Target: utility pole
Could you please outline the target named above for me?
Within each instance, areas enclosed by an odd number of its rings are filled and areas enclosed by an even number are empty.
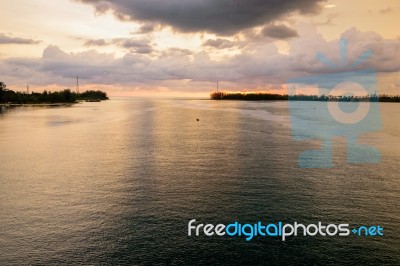
[[[76,90],[77,93],[79,93],[79,77],[77,76]]]
[[[29,94],[29,84],[27,84],[27,94]]]
[[[217,92],[219,92],[219,81],[217,81]]]

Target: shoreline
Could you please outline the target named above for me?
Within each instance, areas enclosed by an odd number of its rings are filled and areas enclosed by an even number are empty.
[[[10,111],[17,108],[42,108],[61,107],[70,107],[74,105],[79,103],[80,102],[76,102],[74,103],[50,103],[30,104],[0,104],[0,113],[3,113],[8,111],[6,110],[10,110]]]
[[[357,96],[343,96],[321,95],[295,95],[263,93],[240,93],[218,92],[214,92],[210,94],[210,99],[218,101],[222,100],[245,101],[299,101],[322,102],[385,102],[400,103],[400,96],[396,95],[379,95]]]
[[[71,106],[75,104],[77,104],[80,102],[76,102],[72,103],[49,103],[27,104],[0,104],[1,107],[6,107],[4,108],[13,107],[48,107],[65,106]]]

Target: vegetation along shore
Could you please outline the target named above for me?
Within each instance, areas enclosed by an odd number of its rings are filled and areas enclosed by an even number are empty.
[[[233,100],[256,101],[286,101],[290,100],[297,101],[332,101],[355,102],[400,102],[400,96],[382,95],[356,96],[338,96],[324,95],[320,96],[314,95],[286,95],[266,93],[262,92],[258,93],[248,93],[218,92],[214,92],[209,95],[212,100]]]
[[[61,91],[55,91],[53,92],[44,90],[42,93],[34,92],[16,92],[7,88],[6,84],[0,81],[0,104],[9,106],[26,105],[51,105],[70,104],[75,103],[81,101],[87,101],[91,102],[96,101],[108,100],[108,96],[105,92],[98,90],[90,90],[83,92],[73,92],[68,89]]]

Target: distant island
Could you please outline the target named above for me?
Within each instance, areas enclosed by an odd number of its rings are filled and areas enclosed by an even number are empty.
[[[60,91],[55,91],[53,92],[44,90],[42,93],[34,92],[29,93],[27,92],[17,92],[5,88],[7,87],[4,82],[0,82],[0,104],[6,105],[41,104],[50,104],[75,103],[81,101],[96,102],[109,99],[106,93],[102,91],[98,90],[89,90],[81,93],[77,92],[72,92],[71,90],[67,89]]]
[[[288,95],[265,93],[263,92],[255,93],[256,92],[248,93],[218,92],[214,92],[209,95],[212,100],[232,100],[255,101],[289,101],[287,100],[296,101],[332,101],[355,102],[400,102],[400,96],[382,95],[358,96],[340,96],[324,95],[320,96],[316,95]]]

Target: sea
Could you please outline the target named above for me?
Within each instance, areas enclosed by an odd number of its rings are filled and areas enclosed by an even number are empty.
[[[293,110],[287,102],[212,101],[205,99],[173,99],[113,98],[108,101],[57,107],[19,107],[6,110],[0,114],[0,265],[400,265],[400,105],[395,103],[378,103],[382,128],[369,132],[360,132],[358,141],[375,147],[380,153],[380,161],[372,163],[352,163],[347,160],[348,141],[345,136],[332,137],[332,167],[310,168],[299,165],[299,158],[303,151],[322,148],[319,134],[325,131],[303,128],[312,132],[310,138],[296,139],[293,134],[300,129],[293,127],[293,120],[300,118],[331,130],[316,114],[327,102],[299,102]],[[359,235],[351,233],[347,236],[297,235],[288,236],[284,241],[278,236],[254,236],[250,241],[244,236],[208,236],[203,233],[188,235],[188,222],[195,219],[197,224],[263,223],[348,224],[350,230],[354,228],[376,226],[383,228],[383,236]]]

